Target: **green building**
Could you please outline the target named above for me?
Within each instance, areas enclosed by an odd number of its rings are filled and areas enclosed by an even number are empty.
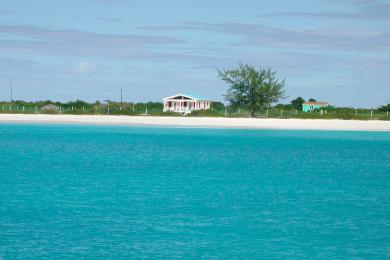
[[[322,109],[327,107],[330,105],[326,102],[304,102],[302,105],[302,110],[303,112],[307,112],[312,111],[316,109]]]

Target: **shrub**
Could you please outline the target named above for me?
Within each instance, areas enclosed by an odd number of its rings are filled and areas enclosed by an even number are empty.
[[[219,113],[215,111],[211,110],[194,110],[196,111],[192,111],[188,116],[199,117],[215,117],[224,116]]]

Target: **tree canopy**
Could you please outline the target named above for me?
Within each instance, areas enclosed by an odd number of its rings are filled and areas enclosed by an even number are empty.
[[[211,102],[211,108],[214,110],[223,110],[225,109],[225,105],[221,102],[220,102],[215,101]]]
[[[378,108],[379,111],[381,112],[385,112],[390,111],[390,104],[386,104],[388,105],[384,105]]]
[[[299,97],[291,101],[291,104],[295,109],[300,110],[302,109],[302,104],[306,101],[301,97]]]
[[[254,118],[256,111],[269,107],[273,103],[284,97],[284,93],[283,89],[285,84],[285,80],[278,80],[276,77],[276,72],[269,68],[261,68],[257,70],[255,67],[247,64],[239,64],[238,68],[229,70],[219,71],[219,77],[229,85],[229,88],[225,96],[225,98],[233,108],[241,108],[251,110],[251,116]]]

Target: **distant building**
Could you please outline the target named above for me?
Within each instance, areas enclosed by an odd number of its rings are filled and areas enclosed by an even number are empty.
[[[304,102],[302,105],[302,111],[307,112],[312,111],[316,109],[319,109],[324,108],[329,106],[329,103],[325,102]]]
[[[204,98],[192,96],[182,94],[178,94],[173,96],[167,97],[163,99],[164,103],[164,112],[173,112],[186,114],[190,113],[195,110],[206,110],[210,109],[210,101]]]
[[[59,107],[52,104],[49,104],[44,106],[40,109],[43,111],[58,111],[59,109]]]

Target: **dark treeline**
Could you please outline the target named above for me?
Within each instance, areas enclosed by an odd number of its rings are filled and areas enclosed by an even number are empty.
[[[52,101],[50,100],[29,102],[20,100],[18,100],[11,102],[0,102],[0,111],[25,112],[38,112],[55,113],[62,112],[60,113],[81,114],[134,114],[151,113],[162,112],[163,108],[163,104],[159,102],[131,103],[133,102],[116,102],[107,100],[103,102],[98,101],[91,103],[81,100],[65,102]],[[48,105],[53,105],[58,109],[44,109]]]
[[[390,104],[388,104],[373,109],[346,107],[338,107],[330,105],[331,106],[326,107],[327,112],[328,111],[346,111],[353,110],[354,112],[358,111],[369,111],[373,110],[379,112],[385,112],[390,111]],[[307,101],[312,102],[317,102],[317,100],[313,98],[309,98],[308,100],[303,99],[302,97],[298,97],[290,102],[289,104],[277,104],[275,107],[280,109],[289,110],[295,109],[300,110],[302,110],[302,104]]]
[[[141,103],[106,101],[102,102],[98,101],[91,103],[81,100],[65,102],[55,102],[50,100],[30,102],[18,100],[11,102],[8,101],[0,102],[0,113],[31,113],[74,114],[127,115],[141,115],[172,116],[183,116],[176,113],[169,113],[163,112],[163,102],[145,102]],[[300,97],[287,104],[279,104],[265,108],[256,112],[256,117],[289,118],[319,118],[330,119],[334,118],[347,119],[359,119],[363,120],[370,119],[376,119],[389,120],[390,104],[373,109],[329,106],[321,111],[318,109],[311,112],[302,112],[302,103],[306,101]],[[202,116],[225,117],[251,117],[251,111],[246,109],[241,109],[230,105],[226,105],[221,102],[211,102],[211,110],[204,110],[194,111],[186,116]],[[52,109],[45,110],[44,107],[48,105],[53,105],[58,109],[54,110]],[[316,100],[311,98],[310,101]]]
[[[40,101],[29,101],[16,100],[11,102],[7,101],[0,102],[0,113],[51,113],[55,114],[59,113],[66,114],[88,114],[135,115],[149,114],[152,115],[172,115],[177,116],[179,114],[163,112],[163,102],[142,102],[138,103],[132,102],[119,102],[107,100],[103,102],[97,101],[91,103],[81,100],[62,102],[48,100]],[[224,111],[226,106],[221,102],[211,102],[214,111]],[[48,109],[44,108],[49,105],[53,105]]]

